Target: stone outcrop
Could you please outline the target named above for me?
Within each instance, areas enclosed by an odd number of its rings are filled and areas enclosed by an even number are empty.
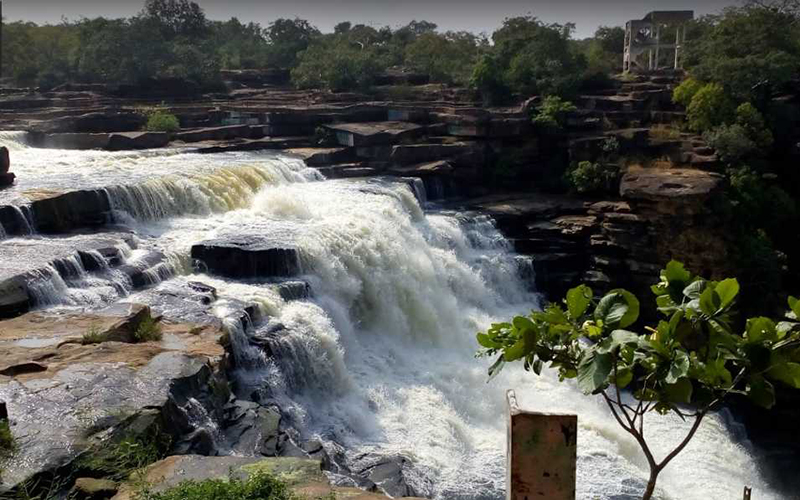
[[[7,147],[0,147],[0,189],[9,186],[13,184],[15,179],[15,174],[10,172],[9,171],[10,167],[10,163],[9,152]]]
[[[125,150],[150,149],[163,147],[169,143],[170,139],[169,135],[164,132],[122,132],[109,135],[107,149],[114,151]]]
[[[289,277],[297,275],[300,271],[300,263],[298,251],[294,248],[288,247],[284,244],[274,243],[255,237],[244,238],[244,237],[220,240],[206,241],[192,246],[191,257],[201,262],[209,272],[232,278],[262,278]]]

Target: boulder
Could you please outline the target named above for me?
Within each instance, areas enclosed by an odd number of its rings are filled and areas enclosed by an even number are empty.
[[[123,150],[154,149],[166,146],[169,142],[169,135],[164,132],[125,132],[110,134],[107,149],[114,151]]]
[[[141,114],[136,112],[121,112],[108,110],[108,111],[94,112],[57,118],[38,124],[33,129],[38,132],[49,133],[74,132],[85,133],[118,132],[134,131],[142,128],[146,121],[145,117]]]
[[[660,201],[665,200],[688,201],[694,199],[705,199],[722,187],[724,177],[719,174],[700,170],[681,168],[671,169],[639,169],[628,171],[622,178],[620,188],[620,194],[624,199],[637,200]]]
[[[10,162],[9,151],[7,147],[3,146],[0,149],[0,174],[8,173],[10,169]]]
[[[80,190],[50,194],[41,197],[31,203],[31,209],[36,227],[43,233],[64,233],[82,227],[96,227],[106,225],[111,208],[108,195],[105,191],[98,189],[96,190]]]
[[[119,487],[117,483],[110,480],[90,478],[77,478],[74,485],[74,492],[84,498],[91,500],[103,500],[113,497],[117,492]]]
[[[10,187],[14,182],[16,177],[14,173],[7,172],[9,173],[0,173],[0,188]]]
[[[191,257],[202,262],[210,272],[232,278],[261,278],[288,277],[296,275],[300,272],[300,265],[299,254],[296,249],[257,238],[238,238],[206,241],[192,246]]]

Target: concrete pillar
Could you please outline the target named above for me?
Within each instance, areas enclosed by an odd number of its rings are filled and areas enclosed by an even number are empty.
[[[519,410],[513,390],[508,392],[509,416],[507,446],[507,500],[575,500],[576,496],[577,426],[577,416],[536,413]]]
[[[652,69],[658,70],[659,65],[660,51],[660,25],[656,25],[655,30],[656,49],[655,50],[655,67]]]

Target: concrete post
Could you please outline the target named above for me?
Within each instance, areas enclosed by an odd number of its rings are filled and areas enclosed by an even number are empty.
[[[507,445],[507,500],[533,500],[537,499],[558,500],[575,500],[576,496],[577,428],[577,416],[548,414],[523,411],[518,407],[514,391],[510,390],[507,394],[509,413]]]
[[[654,70],[659,70],[660,47],[660,25],[656,23],[655,30],[655,38],[656,42],[655,57],[655,65]]]

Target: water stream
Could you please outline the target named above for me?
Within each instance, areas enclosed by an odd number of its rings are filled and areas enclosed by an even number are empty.
[[[121,219],[135,231],[141,252],[161,252],[171,256],[153,283],[172,280],[200,281],[216,288],[220,297],[214,311],[230,328],[242,380],[276,400],[306,438],[317,438],[330,450],[344,448],[347,462],[356,465],[366,455],[405,456],[415,464],[407,479],[420,494],[441,499],[502,499],[505,479],[505,389],[515,388],[522,407],[549,412],[576,412],[579,416],[578,498],[635,498],[647,476],[647,465],[635,442],[621,430],[600,400],[584,397],[569,383],[561,383],[551,374],[540,377],[510,368],[489,384],[485,373],[490,360],[475,360],[475,333],[491,323],[539,306],[539,298],[530,287],[530,262],[516,255],[488,217],[426,209],[424,184],[385,180],[326,180],[297,160],[275,154],[198,155],[169,151],[134,153],[69,152],[63,168],[83,170],[82,161],[94,164],[100,156],[106,172],[86,185],[112,187],[106,189]],[[661,497],[675,499],[731,499],[740,497],[743,485],[753,486],[756,499],[779,498],[761,478],[747,442],[717,415],[709,418],[685,452],[661,475]],[[188,264],[189,248],[201,240],[246,235],[288,243],[300,250],[303,274],[313,293],[311,299],[286,302],[267,282],[237,282],[194,272]],[[689,427],[676,416],[651,417],[647,434],[659,456],[671,449]],[[98,289],[90,281],[111,272],[88,273],[76,263],[64,263],[49,297]],[[249,332],[229,314],[239,302],[259,304]],[[28,151],[19,141],[11,155],[55,161],[63,152],[47,150]],[[269,340],[272,357],[247,342],[246,335],[256,335]],[[44,176],[26,181],[33,190],[63,181]],[[116,301],[128,294],[117,291],[83,306]]]

